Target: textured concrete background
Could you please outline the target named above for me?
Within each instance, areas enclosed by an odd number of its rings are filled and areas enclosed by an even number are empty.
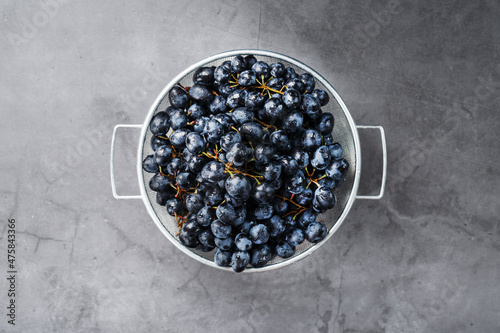
[[[0,332],[500,332],[500,176],[499,138],[500,116],[500,3],[493,0],[467,1],[244,1],[96,1],[48,0],[1,1],[0,95],[2,120],[0,135],[1,222],[0,227]],[[218,52],[240,48],[263,48],[294,56],[324,75],[343,97],[357,124],[382,124],[387,132],[389,164],[386,196],[380,201],[357,201],[340,230],[311,257],[280,270],[259,274],[236,275],[207,267],[183,255],[158,230],[140,201],[116,201],[111,194],[109,175],[109,152],[112,127],[119,123],[141,123],[157,94],[172,78],[188,66]],[[119,191],[131,194],[138,193],[134,165],[138,134],[137,130],[122,131],[119,137]],[[17,246],[16,327],[7,324],[7,219],[17,220]],[[380,178],[380,148],[377,138],[362,135],[365,157],[361,193],[376,192]]]

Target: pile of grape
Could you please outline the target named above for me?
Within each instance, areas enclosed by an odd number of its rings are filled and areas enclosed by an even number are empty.
[[[333,208],[336,202],[335,189],[342,184],[349,164],[342,156],[342,147],[333,137],[334,115],[320,109],[329,102],[329,94],[321,89],[315,89],[315,78],[308,73],[299,73],[279,62],[269,64],[258,60],[254,55],[236,56],[217,67],[200,67],[193,74],[191,86],[176,85],[169,92],[170,106],[154,115],[149,127],[152,134],[151,145],[154,152],[143,160],[143,170],[154,174],[149,183],[151,190],[156,191],[156,200],[159,205],[166,206],[166,211],[176,219],[179,229],[178,238],[183,245],[206,252],[216,249],[214,256],[215,263],[220,266],[231,266],[235,272],[242,272],[247,266],[262,267],[276,256],[288,258],[294,255],[296,247],[306,240],[314,244],[324,239],[328,231],[323,221],[316,221],[318,214]]]

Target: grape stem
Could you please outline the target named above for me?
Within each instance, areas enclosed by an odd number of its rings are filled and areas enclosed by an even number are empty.
[[[266,130],[271,127],[273,127],[275,131],[277,131],[277,127],[273,125],[269,125],[261,121],[256,118],[254,118],[254,121],[266,127]]]
[[[229,173],[232,179],[234,177],[233,173],[239,174],[243,174],[244,175],[255,179],[258,185],[262,184],[259,182],[259,178],[263,178],[265,177],[261,176],[252,175],[246,172],[236,169],[232,167],[231,163],[225,164],[218,156],[217,151],[215,151],[215,155],[214,155],[204,152],[202,154],[210,158],[215,159],[222,163],[225,167],[225,172]]]
[[[297,206],[300,208],[305,210],[306,208],[296,203],[290,198],[291,199],[277,195],[274,196],[284,200],[288,201]]]
[[[251,86],[251,88],[258,89],[262,89],[262,92],[267,92],[269,95],[269,91],[283,95],[284,93],[282,90],[283,90],[283,86],[281,90],[278,90],[280,91],[271,88],[267,86],[267,80],[265,83],[264,78],[262,75],[262,82],[260,82],[257,78],[256,81],[259,85],[260,86]]]
[[[308,185],[307,184],[306,189],[308,189],[311,183],[313,183],[317,185],[318,187],[322,187],[321,186],[317,181],[326,177],[326,174],[324,174],[324,175],[318,178],[314,179],[313,179],[310,177]],[[307,172],[307,169],[306,170]],[[314,172],[313,173],[314,175]]]
[[[181,232],[182,227],[185,222],[186,222],[186,218],[183,216],[179,215],[176,213],[174,213],[175,219],[179,229],[179,234],[178,232],[177,237]],[[181,220],[182,222],[178,221]]]
[[[295,220],[297,216],[306,210],[306,208],[302,207],[301,209],[297,210],[291,211],[283,216],[282,217],[282,218],[286,218],[285,217],[294,213],[296,213],[293,218],[293,220]]]

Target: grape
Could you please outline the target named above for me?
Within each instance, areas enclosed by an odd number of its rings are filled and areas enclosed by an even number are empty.
[[[304,173],[300,170],[291,175],[287,180],[285,183],[286,189],[288,191],[291,193],[296,194],[300,193],[304,190],[306,185],[307,185],[306,180]]]
[[[207,122],[210,120],[208,117],[200,117],[200,118],[193,120],[192,125],[193,123],[193,128],[192,126],[193,131],[194,131],[198,133],[203,133]],[[193,105],[195,105],[194,103]]]
[[[246,94],[245,101],[245,106],[248,110],[253,111],[255,111],[263,106],[265,101],[265,97],[259,92],[250,92]]]
[[[311,161],[311,165],[316,169],[318,170],[322,170],[326,169],[326,167],[330,165],[332,158],[330,149],[326,146],[320,146],[314,153],[313,157]]]
[[[286,222],[279,216],[275,215],[270,218],[269,223],[269,233],[270,237],[274,237],[275,238],[282,234],[285,230],[286,226]]]
[[[192,153],[196,155],[202,152],[205,147],[206,143],[204,139],[200,134],[195,132],[192,132],[187,134],[185,140],[186,148]]]
[[[291,109],[295,109],[299,107],[301,102],[301,96],[300,92],[294,89],[289,89],[284,92],[282,99],[285,105]]]
[[[238,142],[234,143],[228,148],[226,156],[228,162],[232,165],[237,166],[241,166],[245,164],[249,159],[251,157],[252,153],[251,149],[241,142]]]
[[[284,79],[289,80],[293,78],[298,78],[298,75],[293,68],[289,67],[286,67],[285,69],[285,73],[283,75]]]
[[[206,160],[201,156],[192,156],[190,159],[186,158],[188,169],[193,173],[197,175],[201,171],[204,166],[206,162]]]
[[[303,73],[299,75],[299,78],[302,82],[304,86],[305,92],[311,92],[314,90],[315,86],[315,80],[313,76],[311,74],[307,73]]]
[[[246,200],[250,197],[251,193],[251,186],[249,180],[245,176],[241,175],[235,175],[227,180],[225,184],[225,189],[229,195],[237,199]]]
[[[235,226],[239,226],[244,223],[247,213],[246,209],[243,205],[239,207],[235,207],[236,217],[236,218],[233,222],[234,227]],[[229,202],[228,204],[230,204]]]
[[[340,159],[343,153],[343,151],[341,145],[338,143],[334,143],[328,146],[328,149],[329,147],[333,159]]]
[[[166,205],[167,200],[173,198],[176,194],[176,190],[171,187],[168,187],[165,191],[156,193],[156,201],[159,205],[164,206]]]
[[[315,243],[319,242],[325,238],[327,233],[327,229],[324,223],[320,222],[314,222],[310,224],[309,225],[306,230],[305,233],[307,240],[311,242],[311,243]]]
[[[216,237],[214,241],[217,248],[224,251],[228,251],[231,250],[234,245],[234,241],[233,237],[229,236],[225,237],[227,238],[218,238]]]
[[[212,207],[206,206],[205,206],[198,211],[197,216],[197,222],[199,225],[204,227],[209,226],[214,219],[215,215],[214,209]]]
[[[216,68],[214,72],[214,77],[216,81],[223,84],[227,83],[230,79],[230,70],[223,66],[220,66]]]
[[[309,188],[305,188],[304,190],[295,196],[295,199],[298,204],[304,206],[308,206],[311,202],[313,198],[313,191]]]
[[[275,213],[279,216],[285,215],[288,210],[288,203],[286,200],[276,197],[275,197],[273,201],[273,208]]]
[[[264,244],[253,247],[250,253],[250,264],[254,267],[261,267],[265,266],[265,264],[271,260],[272,256],[272,251],[271,247],[266,244]]]
[[[270,64],[270,74],[274,77],[282,77],[285,73],[285,67],[282,63],[278,62]]]
[[[245,107],[239,107],[231,113],[231,116],[233,120],[237,125],[241,125],[247,122],[249,122],[253,121],[254,117],[254,113],[250,111]]]
[[[246,122],[240,126],[239,131],[242,136],[248,140],[252,142],[259,142],[262,138],[264,134],[262,127],[257,123],[255,122]]]
[[[189,212],[194,213],[198,212],[204,205],[204,200],[202,196],[198,194],[194,193],[191,193],[186,196],[185,203],[186,207]]]
[[[265,165],[263,170],[261,174],[265,179],[269,181],[273,181],[279,178],[281,174],[282,167],[281,164],[275,161],[272,161]]]
[[[272,216],[273,210],[272,205],[264,203],[262,203],[254,209],[254,214],[256,219],[259,220],[264,220],[269,218]]]
[[[223,163],[216,161],[211,161],[205,165],[201,172],[202,177],[207,180],[209,181],[216,182],[221,180],[224,179],[224,175],[225,167]]]
[[[181,149],[185,147],[185,145],[186,137],[189,132],[188,130],[184,129],[179,129],[174,131],[170,137],[170,139],[171,145],[178,149]]]
[[[336,183],[335,179],[328,177],[327,177],[320,179],[318,182],[321,187],[328,187],[333,189],[335,187]]]
[[[299,245],[304,241],[305,237],[304,231],[301,229],[297,229],[299,228],[295,229],[286,236],[286,241],[291,245],[295,247]]]
[[[159,173],[157,173],[150,179],[149,186],[153,191],[159,192],[163,192],[167,190],[169,186],[173,183],[172,182],[170,178],[166,177]]]
[[[274,121],[275,121],[282,118],[285,114],[286,110],[284,105],[282,104],[280,99],[276,98],[269,98],[264,104],[264,108],[265,114],[269,120]]]
[[[304,168],[308,166],[310,161],[309,154],[299,148],[300,149],[295,148],[292,152],[291,157],[295,159],[297,161],[299,168],[303,169]]]
[[[291,245],[287,242],[285,240],[281,240],[276,246],[276,254],[282,258],[288,258],[294,255],[295,251],[295,247]]]
[[[193,81],[196,83],[210,85],[213,83],[214,79],[214,67],[200,67],[194,72],[193,77]]]
[[[256,73],[252,70],[245,70],[239,74],[238,81],[240,85],[246,87],[251,86],[256,84],[256,80],[257,78]]]
[[[227,110],[226,99],[222,96],[215,96],[211,103],[210,103],[208,108],[209,108],[210,113],[215,114],[217,114],[225,112]]]
[[[284,117],[283,124],[283,129],[287,132],[292,133],[296,131],[303,126],[304,117],[303,117],[302,113],[298,112],[292,112],[290,113]]]
[[[187,126],[187,116],[184,111],[180,109],[176,109],[171,113],[170,118],[170,127],[174,130],[181,129]]]
[[[201,104],[207,104],[211,102],[213,100],[214,96],[208,87],[205,86],[201,84],[195,84],[190,88],[189,93],[190,97],[196,102],[200,103]]]
[[[247,65],[245,60],[242,56],[238,55],[233,58],[231,62],[231,72],[237,74],[245,70]]]
[[[217,87],[218,93],[220,95],[227,98],[230,95],[238,89],[231,84],[225,84]]]
[[[233,131],[231,131],[222,136],[220,140],[220,145],[223,150],[227,151],[233,144],[242,142],[242,138],[240,133]]]
[[[236,247],[241,251],[249,251],[252,247],[252,242],[249,237],[249,236],[244,233],[239,233],[235,238],[234,242]]]
[[[163,134],[168,132],[169,126],[169,119],[170,121],[168,114],[165,112],[158,112],[152,119],[149,126],[151,133],[156,134]]]
[[[185,234],[186,236],[191,237],[198,237],[199,234],[201,230],[200,228],[195,221],[188,221],[182,225],[182,227],[181,232]]]
[[[308,129],[308,131],[307,129],[303,135],[302,142],[302,144],[303,148],[307,151],[313,151],[317,149],[321,144],[321,134],[316,130],[312,129]]]
[[[335,159],[330,165],[329,164],[325,170],[326,175],[336,180],[342,177],[343,177],[349,166],[348,162],[344,159],[340,158],[342,159]]]
[[[272,89],[281,91],[285,83],[284,79],[280,77],[274,77],[267,82],[267,86]],[[273,98],[277,97],[278,96],[273,96]]]
[[[288,81],[284,84],[290,89],[293,89],[298,91],[301,94],[303,94],[305,90],[305,87],[303,82],[298,78],[293,78]]]
[[[149,155],[143,160],[143,168],[146,172],[150,173],[154,173],[158,172],[158,166],[155,161],[154,156],[153,154]]]
[[[219,114],[214,115],[212,119],[218,122],[222,125],[223,132],[225,133],[230,130],[231,126],[235,125],[232,119],[228,114],[224,113],[219,113]]]
[[[256,57],[253,55],[248,55],[244,58],[248,68],[251,68],[257,61]]]
[[[179,215],[184,215],[185,211],[185,206],[181,199],[177,198],[172,198],[166,201],[166,210],[168,214],[172,216]]]
[[[253,152],[254,158],[257,163],[264,165],[268,164],[271,160],[273,155],[274,155],[275,151],[272,145],[268,143],[263,143],[255,147],[255,148]]]
[[[228,96],[226,100],[226,103],[229,108],[233,108],[241,107],[245,105],[245,99],[247,94],[247,90],[237,90],[228,95]]]
[[[279,131],[276,131],[271,134],[269,139],[271,143],[276,149],[277,150],[281,152],[287,152],[291,149],[291,145],[288,137],[285,132],[285,131],[281,130],[277,130]]]
[[[233,225],[237,217],[234,207],[227,203],[226,203],[219,205],[216,210],[216,215],[219,220],[224,223],[228,225]]]
[[[169,164],[167,164],[166,169],[168,173],[169,174],[173,176],[180,170],[183,169],[183,161],[179,158],[173,158]]]
[[[329,209],[333,208],[335,206],[336,200],[335,196],[332,189],[327,187],[321,187],[315,190],[313,201],[313,209],[320,213],[322,213]]]
[[[175,86],[170,90],[169,95],[169,99],[171,106],[175,107],[176,108],[185,108],[189,103],[189,98],[185,90],[180,87],[181,86]]]
[[[214,236],[220,239],[222,239],[226,238],[230,235],[231,231],[231,226],[225,223],[218,219],[215,219],[211,224],[211,230]]]
[[[228,250],[223,250],[219,247],[218,247],[214,255],[214,261],[218,266],[225,267],[229,267],[231,264],[231,260],[232,252]]]
[[[205,229],[201,231],[198,237],[200,243],[208,247],[215,247],[215,237],[211,231],[210,229]]]
[[[311,94],[319,100],[321,106],[325,106],[329,101],[329,96],[324,90],[320,89],[314,89]]]
[[[182,189],[186,190],[194,187],[195,183],[195,177],[193,173],[189,172],[182,172],[177,174],[176,181],[177,185]]]
[[[204,132],[206,139],[209,143],[214,143],[218,142],[224,133],[222,124],[216,120],[212,118],[205,125]]]
[[[151,140],[151,147],[155,152],[158,148],[159,147],[164,145],[168,145],[170,144],[169,140],[165,138],[158,135],[159,136],[154,136]]]
[[[244,251],[235,251],[237,252],[233,252],[231,259],[231,266],[235,272],[241,272],[245,269],[248,264],[250,260],[250,255],[248,252]]]
[[[189,248],[196,248],[199,244],[198,237],[192,237],[188,236],[184,233],[181,232],[179,236],[180,243]]]
[[[333,114],[326,112],[328,113],[323,113],[320,118],[317,127],[318,131],[322,134],[329,134],[333,130],[334,124],[334,119]]]
[[[293,158],[290,156],[283,156],[280,161],[282,168],[283,173],[287,175],[289,175],[295,173],[299,168],[298,162]]]
[[[311,223],[315,221],[318,215],[318,214],[314,209],[310,208],[309,208],[304,211],[304,212],[300,217],[298,220],[298,224],[301,228],[305,229]]]
[[[262,61],[257,61],[251,66],[251,70],[255,73],[258,79],[262,81],[262,76],[266,81],[271,76],[270,72],[270,68],[268,64]]]
[[[269,237],[268,228],[263,224],[258,224],[254,226],[249,230],[249,235],[252,242],[257,245],[266,243],[268,241]]]
[[[188,108],[187,113],[188,117],[193,120],[196,120],[200,118],[205,116],[207,114],[207,110],[205,106],[197,103],[194,103]]]
[[[306,114],[314,114],[318,111],[320,110],[320,104],[319,100],[312,95],[310,94],[305,94],[302,96],[302,100],[300,105],[300,109]]]
[[[205,195],[206,200],[209,205],[214,206],[219,204],[223,201],[224,197],[224,195],[221,189],[218,185],[214,185],[214,186],[209,187],[206,192]]]
[[[274,197],[276,191],[275,190],[269,182],[264,182],[260,184],[255,186],[254,190],[253,197],[256,201],[264,203],[272,201]]]

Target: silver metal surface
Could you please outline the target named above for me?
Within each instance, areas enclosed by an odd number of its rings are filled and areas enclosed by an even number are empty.
[[[142,124],[119,124],[114,127],[112,138],[110,157],[110,172],[112,192],[115,199],[140,199],[144,197],[141,195],[121,195],[117,194],[116,187],[114,168],[114,156],[116,136],[117,130],[120,128],[142,128]]]
[[[336,190],[337,202],[336,206],[327,212],[318,216],[318,220],[323,220],[329,231],[324,240],[316,244],[305,242],[296,248],[296,254],[288,259],[284,259],[277,257],[261,268],[248,267],[244,272],[258,272],[276,269],[295,262],[309,255],[317,249],[333,235],[345,219],[355,200],[359,184],[361,165],[361,155],[358,132],[355,123],[340,96],[332,86],[320,75],[311,68],[292,58],[278,53],[254,49],[230,51],[215,55],[193,65],[175,77],[161,92],[151,107],[142,127],[138,149],[137,171],[142,199],[149,213],[158,227],[167,238],[183,252],[193,258],[210,266],[225,270],[232,269],[218,266],[213,261],[213,251],[206,253],[185,247],[179,242],[177,235],[179,231],[175,219],[166,213],[165,207],[156,204],[156,193],[148,188],[148,184],[152,174],[146,173],[142,168],[142,160],[153,151],[150,145],[151,134],[148,130],[149,124],[155,113],[163,110],[169,105],[168,98],[169,91],[178,83],[187,86],[192,85],[192,73],[201,66],[217,66],[237,55],[254,55],[260,60],[270,63],[278,61],[295,69],[298,74],[307,72],[314,76],[317,88],[323,89],[329,93],[331,98],[327,106],[323,107],[323,111],[330,112],[335,116],[335,126],[332,132],[333,138],[342,145],[345,158],[349,161],[350,165],[344,184]],[[384,153],[384,161],[383,182],[380,194],[376,196],[361,196],[360,199],[378,199],[382,197],[385,185],[386,164],[385,141],[385,136],[380,126],[360,126],[360,128],[377,128],[381,131]],[[119,196],[119,198],[137,198],[137,196]],[[114,174],[112,165],[112,185],[114,187]],[[116,198],[116,191],[113,187],[113,193]]]
[[[356,199],[361,199],[378,200],[382,198],[384,194],[385,190],[387,171],[387,150],[385,132],[382,126],[361,125],[357,125],[357,129],[377,129],[380,131],[382,147],[383,165],[381,185],[380,191],[378,195],[374,196],[356,196]]]

